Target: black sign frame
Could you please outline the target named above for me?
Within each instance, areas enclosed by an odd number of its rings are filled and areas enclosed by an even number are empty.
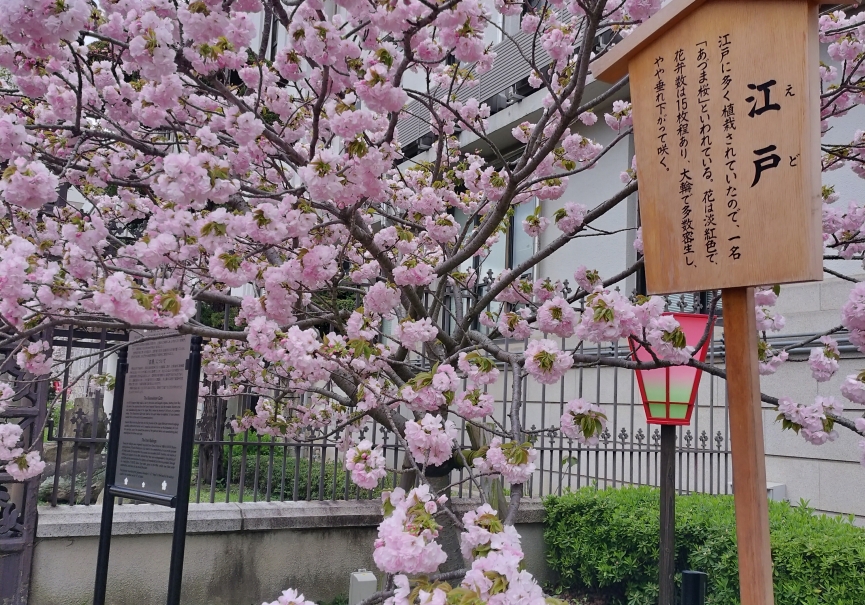
[[[126,377],[128,370],[128,345],[118,350],[118,359],[115,392],[110,423],[103,504],[97,560],[93,605],[105,605],[112,528],[115,498],[126,498],[174,508],[175,512],[167,600],[167,605],[179,605],[182,582],[182,575],[191,480],[191,473],[201,365],[201,336],[192,336],[187,364],[187,374],[179,468],[176,495],[165,495],[127,487],[115,485],[117,468]]]

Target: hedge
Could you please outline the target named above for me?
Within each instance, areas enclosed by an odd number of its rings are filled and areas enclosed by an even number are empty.
[[[549,564],[560,576],[563,588],[601,592],[607,595],[612,603],[628,605],[656,605],[658,593],[659,519],[659,490],[647,487],[603,490],[588,487],[562,496],[551,496],[546,499],[545,539]],[[769,513],[776,603],[784,605],[862,605],[865,601],[865,530],[852,525],[852,519],[815,515],[804,501],[796,508],[785,502],[770,502]],[[734,497],[696,494],[676,497],[676,569],[704,570],[708,575],[707,605],[739,605]]]

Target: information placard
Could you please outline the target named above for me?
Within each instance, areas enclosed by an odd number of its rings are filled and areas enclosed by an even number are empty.
[[[714,0],[701,5],[693,0],[675,0],[592,66],[600,79],[617,78],[627,60],[633,104],[633,121],[648,294],[662,294],[819,280],[823,275],[820,182],[820,137],[817,20],[817,5],[806,1],[772,0],[744,3],[732,0]]]
[[[130,344],[124,394],[115,485],[166,496],[177,496],[185,401],[186,397],[191,336],[186,335],[154,340],[142,340]]]

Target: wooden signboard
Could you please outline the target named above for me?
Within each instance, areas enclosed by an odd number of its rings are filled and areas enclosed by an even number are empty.
[[[600,80],[614,81],[630,70],[635,142],[647,289],[652,295],[817,280],[822,279],[822,244],[820,187],[818,34],[817,5],[803,0],[717,0],[704,3],[675,0],[594,64],[593,71]]]
[[[722,289],[723,298],[727,380],[741,599],[742,605],[774,605],[754,300],[754,286],[822,279],[818,16],[816,3],[801,0],[673,0],[591,66],[597,79],[611,83],[630,73],[647,290],[653,294]],[[661,590],[663,605],[674,604],[673,590]]]

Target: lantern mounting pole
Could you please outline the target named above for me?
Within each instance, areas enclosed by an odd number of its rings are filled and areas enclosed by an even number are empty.
[[[660,535],[659,580],[659,605],[675,605],[675,585],[674,581],[675,569],[675,468],[676,425],[665,424],[660,426],[661,434],[661,443],[660,462],[661,466],[660,489]]]
[[[774,605],[764,447],[757,351],[757,330],[753,287],[723,289],[724,334],[726,354],[727,390],[730,424],[733,483],[739,563],[741,605]]]

